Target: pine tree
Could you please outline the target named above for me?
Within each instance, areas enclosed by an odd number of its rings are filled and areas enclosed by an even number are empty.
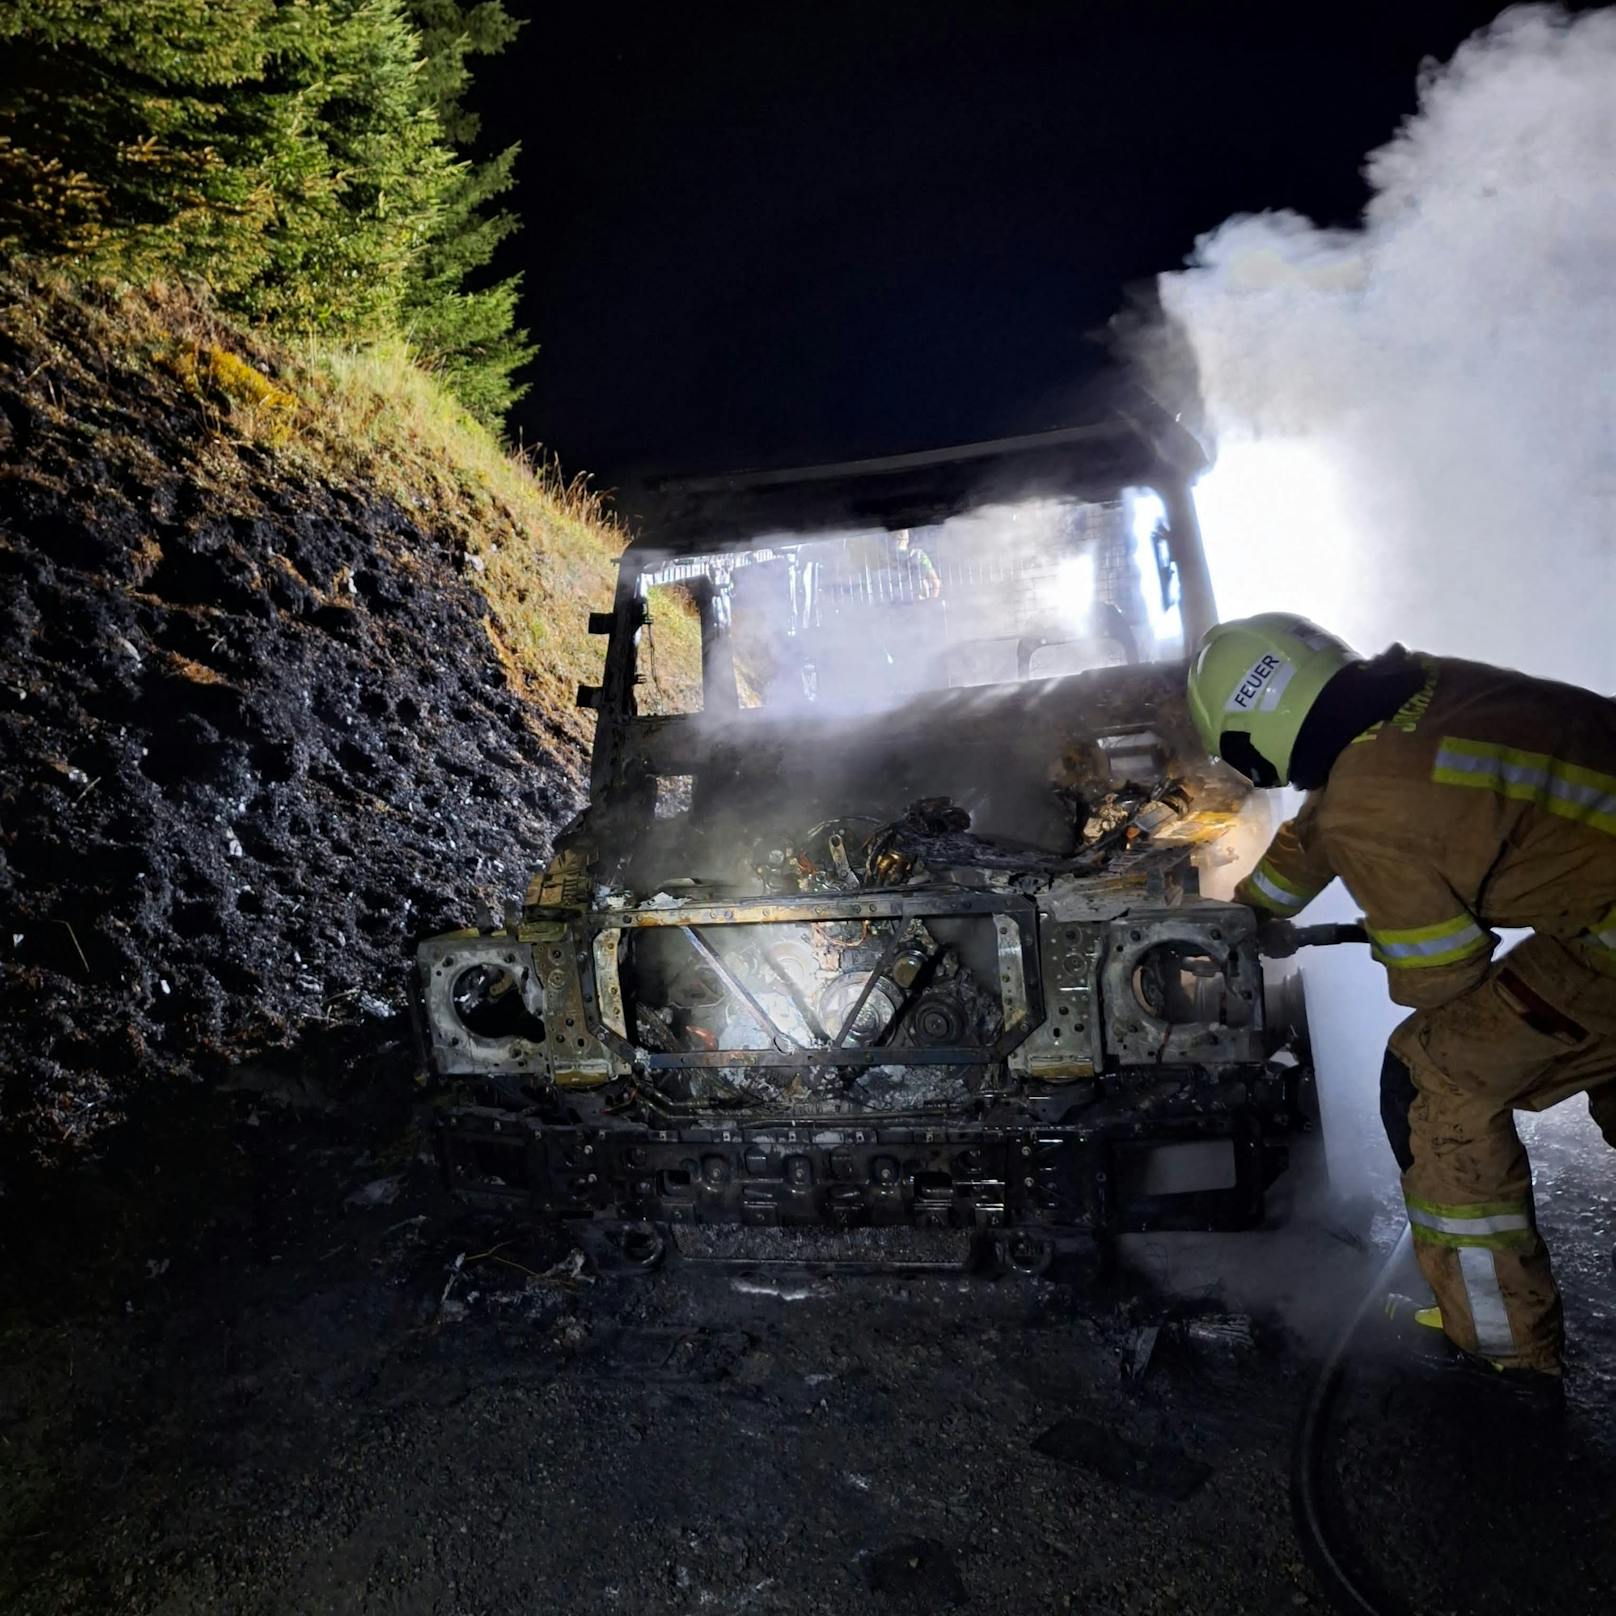
[[[85,268],[141,278],[165,272],[193,275],[210,283],[224,305],[295,331],[326,330],[367,337],[398,328],[407,276],[455,185],[455,165],[421,87],[417,38],[395,0],[0,0],[5,66],[0,88],[0,165],[7,183],[0,246],[37,255],[69,255]]]
[[[515,274],[482,287],[468,286],[491,263],[500,244],[520,226],[510,210],[488,211],[489,202],[511,190],[519,147],[512,145],[483,163],[461,161],[443,201],[439,224],[415,261],[404,297],[405,330],[422,361],[438,371],[475,416],[495,426],[527,389],[511,378],[538,350],[515,324],[521,277]],[[471,78],[467,56],[500,52],[514,39],[523,23],[508,16],[500,0],[484,0],[468,7],[455,0],[410,0],[409,13],[419,35],[424,61],[421,85],[447,138],[462,152],[474,145],[480,121],[463,103]]]
[[[468,8],[457,0],[408,0],[408,16],[419,37],[423,66],[421,81],[424,95],[438,117],[446,138],[458,149],[470,148],[479,133],[480,119],[463,104],[472,77],[465,58],[502,52],[517,36],[525,22],[509,17],[501,0],[482,0]]]
[[[422,91],[418,40],[397,0],[314,0],[278,6],[281,16],[297,16],[297,26],[280,34],[264,80],[264,97],[296,126],[295,151],[315,154],[316,172],[275,175],[277,215],[267,264],[234,302],[243,312],[291,330],[374,336],[399,330],[414,264],[441,225],[457,168]]]
[[[275,202],[264,160],[277,143],[274,110],[245,89],[261,77],[282,22],[271,0],[0,0],[0,248],[43,256],[72,254],[93,267],[117,267],[136,277],[162,269],[215,270],[225,290],[248,283],[264,262]],[[289,149],[282,156],[290,178],[300,166]]]
[[[465,7],[446,0],[0,0],[0,250],[138,280],[175,272],[208,282],[223,305],[289,333],[320,332],[357,340],[401,332],[479,417],[494,424],[518,393],[509,377],[534,351],[514,325],[518,281],[467,288],[517,222],[488,203],[511,187],[514,147],[479,165],[456,156],[451,141],[473,141],[477,120],[464,107],[469,55],[501,49],[518,30],[498,0]]]

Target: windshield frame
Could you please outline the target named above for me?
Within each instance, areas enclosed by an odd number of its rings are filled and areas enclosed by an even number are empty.
[[[854,710],[845,701],[808,699],[773,702],[746,698],[735,674],[735,640],[730,632],[730,592],[735,574],[750,566],[800,557],[804,551],[894,539],[894,530],[845,525],[829,530],[764,533],[706,547],[661,548],[651,537],[637,542],[622,555],[618,610],[631,626],[617,706],[608,709],[630,724],[709,712],[747,716],[786,711],[831,713]],[[891,692],[891,699],[905,699],[947,688],[1019,683],[1118,666],[1161,664],[1183,660],[1215,618],[1201,538],[1186,483],[1163,477],[1155,483],[1118,488],[1108,497],[1038,502],[1083,515],[1098,511],[1115,526],[1129,522],[1129,508],[1143,497],[1157,501],[1160,544],[1175,579],[1176,646],[1157,643],[1130,624],[1118,641],[1122,657],[1035,674],[1029,660],[1041,651],[1098,642],[1096,635],[1011,634],[951,637],[948,652],[999,643],[1014,649],[1018,671],[1005,677],[947,679]],[[701,626],[701,705],[662,711],[648,710],[641,697],[654,673],[648,589],[674,584],[688,589]],[[917,541],[959,522],[1025,508],[1013,501],[997,501],[953,513],[947,522],[916,532]],[[1092,531],[1061,542],[1090,546],[1093,554],[1108,538],[1098,525]],[[1143,573],[1141,545],[1133,558],[1140,594],[1154,582]],[[733,570],[715,586],[714,579],[726,558],[733,558]],[[922,613],[944,602],[933,601],[913,608]],[[1124,551],[1138,543],[1129,536]]]

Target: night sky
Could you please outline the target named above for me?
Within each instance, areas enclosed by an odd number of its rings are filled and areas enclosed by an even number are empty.
[[[1352,223],[1366,198],[1360,162],[1412,110],[1421,59],[1445,55],[1500,7],[1449,0],[1316,0],[1285,7],[1199,0],[962,5],[942,0],[720,7],[509,3],[532,20],[506,57],[483,65],[478,97],[486,143],[523,142],[517,205],[527,222],[506,263],[526,270],[524,317],[542,346],[511,428],[626,494],[646,474],[800,462],[924,447],[1058,425],[1101,352],[1092,339],[1135,289],[1183,260],[1198,235],[1238,212],[1290,206],[1326,223]]]

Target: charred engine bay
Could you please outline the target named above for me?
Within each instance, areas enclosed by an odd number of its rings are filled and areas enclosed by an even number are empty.
[[[1273,1612],[1324,1608],[1292,1538],[1284,1499],[1290,1430],[1324,1328],[1368,1273],[1384,1226],[1369,1207],[1235,1236],[1132,1237],[1112,1275],[832,1275],[789,1258],[737,1268],[682,1259],[637,1280],[596,1274],[563,1228],[469,1209],[444,1193],[402,1004],[411,944],[517,895],[583,797],[572,745],[508,685],[463,555],[419,510],[230,437],[186,388],[151,365],[112,366],[60,321],[47,337],[0,337],[0,1063],[6,1151],[0,1213],[0,1601],[6,1611],[151,1613],[750,1612]],[[1344,1422],[1354,1527],[1427,1610],[1605,1612],[1611,1604],[1609,1356],[1615,1306],[1598,1190],[1604,1158],[1574,1145],[1545,1150],[1545,1221],[1569,1279],[1576,1416],[1566,1445],[1498,1427],[1432,1477],[1460,1416],[1405,1378],[1368,1374]],[[963,950],[917,966],[917,1036],[993,1038],[998,1012]],[[699,1012],[708,984],[675,955],[658,1005]],[[1449,1528],[1478,1473],[1507,1479],[1487,1493],[1486,1531]],[[811,935],[794,957],[820,970]]]

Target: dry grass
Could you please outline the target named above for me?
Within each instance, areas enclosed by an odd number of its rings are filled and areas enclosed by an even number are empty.
[[[308,346],[297,353],[294,387],[306,402],[300,440],[328,464],[348,464],[353,474],[383,485],[409,506],[434,513],[474,556],[473,581],[490,604],[490,634],[514,683],[542,705],[555,727],[588,743],[594,722],[573,707],[577,685],[601,681],[605,641],[587,634],[587,613],[612,606],[618,556],[629,539],[583,475],[567,480],[551,457],[503,448],[431,375],[415,365],[401,342],[358,350]],[[650,678],[639,694],[645,712],[690,712],[701,706],[701,642],[698,612],[687,590],[659,590],[645,663]]]
[[[106,388],[120,390],[119,374],[157,370],[181,381],[200,401],[210,431],[194,469],[224,506],[239,468],[229,444],[249,442],[296,474],[395,500],[447,553],[462,555],[466,581],[488,601],[487,631],[510,678],[548,729],[582,746],[592,740],[593,717],[574,708],[575,688],[601,679],[605,641],[587,634],[587,613],[612,605],[617,559],[629,537],[613,520],[606,501],[581,478],[565,479],[552,459],[511,452],[469,415],[399,342],[357,349],[307,343],[285,348],[224,321],[194,292],[161,286],[136,291],[0,276],[0,325],[33,346],[48,344],[43,304],[54,302],[81,334],[78,358],[62,349],[40,369],[47,388],[51,363],[79,364],[88,350]],[[694,609],[661,613],[654,629],[658,683],[667,682],[676,708],[699,686],[700,640]]]
[[[698,712],[702,706],[702,648],[699,610],[689,588],[680,584],[653,587],[647,600],[652,618],[640,648],[638,663],[644,682],[638,693],[641,710],[652,715]]]
[[[572,706],[577,685],[600,681],[605,641],[587,635],[587,612],[611,607],[617,560],[627,538],[584,479],[564,480],[552,462],[508,452],[429,375],[414,365],[402,343],[357,350],[308,346],[295,353],[292,386],[304,403],[290,454],[300,453],[384,489],[421,520],[465,548],[471,581],[489,601],[489,632],[513,678],[561,730],[587,742],[593,725]]]

